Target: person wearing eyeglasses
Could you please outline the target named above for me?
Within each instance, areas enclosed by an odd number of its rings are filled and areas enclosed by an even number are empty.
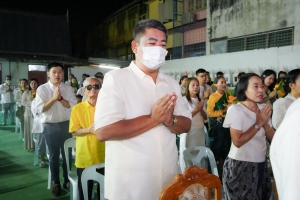
[[[72,108],[69,127],[69,132],[73,134],[76,138],[76,155],[75,166],[77,167],[78,183],[78,188],[80,200],[84,200],[84,196],[82,190],[81,177],[83,170],[88,167],[95,164],[103,163],[105,158],[105,142],[98,142],[97,137],[95,133],[94,123],[94,119],[95,107],[97,100],[101,87],[101,82],[96,78],[86,78],[83,84],[83,92],[87,98],[84,102],[79,103]],[[89,180],[88,183],[88,189],[89,199],[91,199],[92,192],[93,186],[93,181]],[[104,168],[100,168],[98,172],[104,175]],[[100,194],[99,191],[99,184],[98,187],[98,194]]]
[[[53,62],[48,64],[47,69],[47,74],[49,78],[49,81],[37,88],[36,95],[36,102],[35,104],[37,112],[41,114],[41,121],[43,124],[43,130],[42,134],[44,135],[49,151],[50,157],[49,159],[50,163],[50,169],[52,177],[52,180],[54,183],[52,190],[52,194],[55,196],[60,196],[61,192],[61,188],[59,174],[59,170],[60,166],[59,159],[60,153],[63,159],[62,163],[64,183],[63,186],[64,189],[69,190],[70,184],[68,178],[68,174],[64,150],[64,142],[73,136],[68,132],[69,125],[70,113],[72,108],[77,102],[73,89],[70,85],[67,85],[62,82],[63,78],[63,71],[64,67],[61,63]]]

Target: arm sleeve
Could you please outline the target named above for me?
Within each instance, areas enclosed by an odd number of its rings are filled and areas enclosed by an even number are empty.
[[[212,96],[211,94],[207,102],[207,108],[208,116],[211,117],[218,117],[223,115],[223,111],[221,110],[214,110],[215,105],[217,101],[216,97],[214,97],[216,96],[212,94]]]
[[[27,96],[31,93],[28,92],[24,92],[22,95],[21,104],[24,106],[31,106],[32,101],[28,101]]]
[[[35,104],[36,112],[38,113],[42,113],[44,105],[47,101],[46,96],[42,89],[40,87],[38,88],[37,88],[35,100]]]
[[[80,114],[80,109],[78,109],[79,107],[79,105],[75,105],[71,111],[69,125],[69,132],[72,133],[74,132],[80,128],[82,128],[80,124],[80,120],[79,120],[81,115]]]
[[[125,119],[126,115],[125,116],[126,112],[121,91],[119,84],[112,74],[108,73],[105,76],[105,80],[103,84],[102,88],[99,93],[96,105],[96,109],[94,118],[95,128],[96,130],[100,128],[114,123],[121,120]]]
[[[190,111],[189,111],[187,103],[185,102],[183,97],[182,97],[180,88],[178,85],[178,88],[176,92],[177,96],[178,96],[175,107],[174,111],[174,115],[178,116],[182,116],[186,117],[190,119],[192,119],[192,116]]]
[[[243,124],[243,118],[241,109],[239,109],[238,105],[231,105],[228,109],[225,119],[223,123],[223,127],[228,128],[232,128],[238,130],[242,130]]]
[[[68,101],[70,105],[70,109],[69,107],[68,110],[71,110],[77,103],[76,97],[72,87],[68,86],[70,87],[67,87],[68,93],[67,91],[67,96],[62,95],[64,99]]]
[[[17,102],[21,103],[22,95],[22,91],[20,90],[18,90],[15,95],[14,97],[15,101],[16,102]]]
[[[3,85],[0,85],[0,94],[2,94],[6,93],[6,90]]]
[[[274,128],[277,129],[278,129],[278,128],[282,121],[284,117],[286,110],[284,106],[283,101],[280,100],[282,99],[278,99],[278,100],[274,102],[273,107],[272,123]]]

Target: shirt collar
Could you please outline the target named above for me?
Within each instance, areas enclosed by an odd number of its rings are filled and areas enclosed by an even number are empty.
[[[54,90],[56,87],[56,86],[52,84],[50,80],[49,79],[48,84],[50,87],[50,88]],[[62,84],[61,82],[59,86],[62,86]]]
[[[89,107],[94,107],[89,104],[87,98],[86,100],[82,102],[83,106],[88,108]]]
[[[133,62],[135,61],[132,61],[129,66],[129,68],[133,71],[134,75],[138,78],[139,81],[142,81],[147,75]],[[159,71],[158,74],[156,81],[157,82],[165,81],[165,77],[164,74]]]
[[[294,96],[290,95],[290,93],[285,97],[292,99],[294,102],[296,99]]]

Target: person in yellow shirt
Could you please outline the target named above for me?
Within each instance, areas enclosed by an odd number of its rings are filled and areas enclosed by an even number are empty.
[[[226,114],[227,109],[230,104],[228,102],[228,94],[225,92],[227,87],[225,78],[223,76],[219,76],[215,78],[214,83],[217,89],[214,93],[211,94],[207,103],[207,110],[209,118],[209,129],[208,133],[209,137],[210,147],[213,153],[217,163],[219,176],[222,181],[223,164],[229,152],[231,144],[231,139],[230,132],[229,128],[223,128],[223,124]]]
[[[101,83],[98,79],[94,78],[87,78],[83,84],[83,91],[87,98],[86,100],[80,103],[75,105],[72,109],[70,118],[69,131],[71,133],[76,137],[76,155],[75,166],[77,167],[78,183],[78,187],[80,200],[84,200],[84,196],[82,190],[81,177],[83,170],[88,167],[95,164],[103,163],[105,159],[105,143],[98,141],[95,133],[94,124],[94,119],[95,107],[97,100],[98,94],[101,88]],[[93,181],[88,181],[88,187],[89,199],[91,198],[93,185]],[[104,175],[104,168],[98,170],[98,172]],[[98,186],[98,194],[99,192],[99,184]]]

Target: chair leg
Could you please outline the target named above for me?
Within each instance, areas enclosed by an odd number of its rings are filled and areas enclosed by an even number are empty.
[[[37,166],[38,164],[39,158],[38,160],[39,155],[38,150],[38,142],[37,137],[36,139],[34,134],[33,137],[34,135],[34,140],[33,138],[35,146],[34,161],[34,165]]]
[[[49,163],[49,167],[48,178],[48,185],[47,189],[51,189],[51,180],[52,182],[51,178],[51,174],[50,165]]]

